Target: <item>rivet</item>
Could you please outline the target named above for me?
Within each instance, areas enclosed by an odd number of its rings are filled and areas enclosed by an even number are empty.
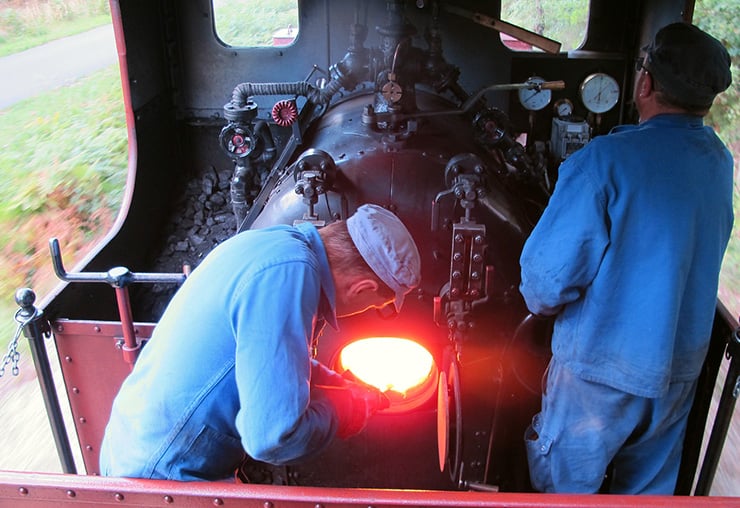
[[[29,492],[27,488],[23,487],[20,487],[18,490],[19,494],[25,496],[26,494],[27,496]]]
[[[263,508],[273,508],[273,503],[269,501],[265,501],[263,504]]]
[[[85,447],[87,451],[91,452],[93,449],[93,447],[92,446],[88,444],[89,445],[85,445],[87,446]]]
[[[63,332],[64,330],[64,326],[62,325],[58,325],[57,327],[57,331],[59,332]]]
[[[213,501],[213,505],[216,506],[220,506],[224,504],[223,500],[219,498],[215,498]]]
[[[94,326],[94,331],[99,333],[101,330],[102,329],[98,326]]]
[[[73,490],[67,490],[66,493],[67,497],[72,498],[73,498],[77,495],[76,494]]]
[[[73,387],[72,390],[73,393],[78,394],[80,393],[80,391],[78,387]]]
[[[169,495],[165,495],[163,498],[164,502],[168,504],[170,504],[174,502],[174,501],[173,497]]]
[[[79,422],[84,424],[85,422],[86,424],[86,419],[84,416],[79,418]]]
[[[115,493],[114,495],[114,499],[119,502],[124,500],[124,495],[120,493]]]
[[[69,356],[65,356],[65,361],[69,363],[71,363],[72,362],[72,358]]]

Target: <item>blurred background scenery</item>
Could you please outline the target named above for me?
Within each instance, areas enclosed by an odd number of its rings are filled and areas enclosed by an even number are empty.
[[[48,244],[50,237],[59,238],[66,266],[71,268],[110,230],[122,205],[127,177],[128,146],[119,70],[113,43],[109,6],[107,0],[0,0],[0,64],[28,51],[43,51],[48,43],[97,30],[106,30],[112,58],[105,64],[71,79],[60,80],[48,89],[17,100],[2,100],[2,85],[20,78],[0,70],[0,287],[0,355],[4,355],[16,332],[14,292],[19,288],[31,287],[40,299],[58,283],[51,266]],[[734,316],[740,315],[740,179],[736,178],[740,160],[740,32],[735,20],[740,19],[740,1],[698,0],[694,15],[695,23],[724,42],[733,59],[733,86],[718,98],[706,122],[714,127],[734,152],[736,164],[735,192],[736,226],[723,266],[720,297]],[[18,346],[22,357],[21,376],[12,376],[9,365],[0,380],[0,421],[4,431],[0,443],[0,469],[61,472],[41,403],[26,341],[22,336]],[[233,45],[272,45],[276,32],[298,29],[296,0],[214,0],[216,31],[221,39]],[[537,0],[533,18],[530,2],[502,1],[502,19],[562,41],[564,49],[577,48],[584,31],[588,2],[581,0]],[[737,407],[734,421],[712,494],[740,496]],[[245,25],[239,17],[218,14],[248,7],[253,24]],[[44,67],[36,70],[43,79]]]

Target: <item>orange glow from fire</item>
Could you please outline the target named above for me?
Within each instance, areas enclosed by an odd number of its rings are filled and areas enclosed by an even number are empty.
[[[422,346],[412,340],[390,337],[374,337],[355,341],[344,347],[340,355],[339,362],[342,369],[351,371],[360,380],[385,392],[390,391],[406,394],[406,392],[421,385],[428,380],[434,365],[432,355]]]

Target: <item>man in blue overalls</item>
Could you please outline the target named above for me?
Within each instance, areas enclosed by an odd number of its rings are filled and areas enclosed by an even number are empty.
[[[540,491],[594,493],[600,490],[609,463],[614,467],[609,489],[613,493],[673,494],[675,488],[688,415],[708,346],[716,303],[720,266],[733,224],[733,158],[704,119],[716,96],[731,84],[730,57],[720,42],[692,25],[677,22],[660,29],[638,63],[634,100],[640,119],[640,125],[617,127],[609,135],[598,137],[563,162],[553,196],[521,252],[521,291],[532,313],[556,316],[552,341],[552,357],[541,409],[525,435],[532,485]]]
[[[102,475],[183,480],[219,480],[231,478],[248,453],[252,459],[278,465],[293,463],[311,457],[325,448],[335,436],[347,437],[362,431],[369,417],[388,402],[379,391],[350,382],[312,359],[311,346],[324,321],[336,329],[336,319],[393,302],[399,310],[405,294],[420,283],[420,255],[409,232],[394,214],[376,205],[362,205],[347,221],[337,221],[319,230],[309,223],[244,231],[215,248],[193,272],[173,298],[115,400],[101,448],[100,461]]]

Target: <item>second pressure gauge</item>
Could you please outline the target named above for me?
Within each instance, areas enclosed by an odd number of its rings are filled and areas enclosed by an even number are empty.
[[[599,72],[590,75],[586,77],[580,86],[579,91],[581,99],[585,107],[590,111],[597,114],[604,113],[610,110],[615,106],[619,99],[620,89],[618,82],[611,76],[605,73]]]
[[[535,87],[533,88],[519,88],[518,93],[520,102],[524,108],[533,111],[537,111],[543,109],[550,103],[551,97],[551,89],[540,89]],[[527,83],[538,84],[546,82],[543,78],[536,76],[528,78]]]
[[[556,101],[553,106],[554,112],[557,117],[568,117],[572,115],[574,109],[573,104],[569,99],[565,98],[561,98]]]

